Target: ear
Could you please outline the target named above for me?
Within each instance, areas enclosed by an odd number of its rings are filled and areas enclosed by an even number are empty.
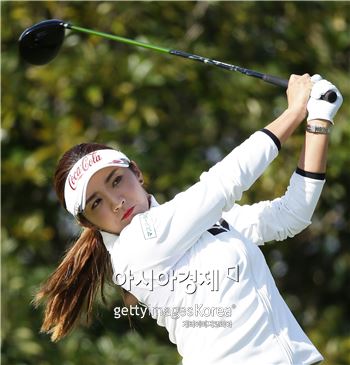
[[[141,184],[145,183],[144,182],[143,174],[138,166],[135,161],[131,161],[130,163],[130,167],[132,171],[133,171],[135,175],[138,179]]]

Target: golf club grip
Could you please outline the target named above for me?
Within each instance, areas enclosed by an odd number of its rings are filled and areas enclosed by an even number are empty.
[[[266,82],[279,86],[286,88],[288,88],[288,80],[284,79],[274,76],[266,74],[263,74],[262,79]],[[330,90],[320,97],[321,100],[323,100],[327,101],[331,103],[335,102],[337,100],[337,96],[336,92]]]
[[[262,79],[263,80],[266,82],[270,83],[274,85],[283,87],[287,89],[288,87],[288,80],[284,79],[274,76],[266,74],[263,74]]]

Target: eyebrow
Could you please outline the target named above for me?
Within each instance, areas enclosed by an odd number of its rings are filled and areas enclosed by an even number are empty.
[[[105,184],[109,184],[108,183],[111,179],[117,170],[117,168],[115,169],[113,169],[108,175],[105,180]],[[86,201],[85,206],[87,206],[89,202],[95,198],[96,194],[97,193],[93,193]]]
[[[91,195],[87,200],[85,204],[85,207],[88,205],[91,200],[93,200],[96,195],[96,193],[95,193]]]
[[[117,170],[117,168],[113,170],[112,170],[110,174],[106,177],[105,182],[105,184],[107,184],[113,176],[114,174]]]

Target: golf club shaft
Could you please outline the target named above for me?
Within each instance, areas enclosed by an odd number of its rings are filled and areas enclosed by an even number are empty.
[[[178,50],[161,47],[142,42],[137,41],[126,38],[77,26],[73,25],[69,23],[65,23],[63,27],[73,30],[106,38],[115,41],[139,47],[150,49],[162,53],[170,54],[204,63],[210,65],[222,68],[231,71],[239,72],[247,76],[258,78],[268,83],[286,88],[288,87],[288,80],[277,77],[245,68],[230,64],[193,54]],[[337,98],[335,91],[328,91],[325,95],[321,96],[321,99],[331,102],[334,102]]]
[[[201,62],[206,64],[211,65],[225,69],[231,71],[236,71],[241,73],[245,75],[255,77],[261,79],[266,82],[279,86],[286,88],[288,87],[288,80],[266,74],[234,65],[215,60],[181,51],[173,49],[169,51],[170,54]]]
[[[167,48],[155,46],[147,43],[140,42],[126,38],[106,33],[88,29],[86,28],[81,27],[72,25],[68,23],[67,23],[63,25],[69,29],[75,30],[81,32],[106,38],[115,41],[131,45],[145,48],[153,50],[159,52],[169,54],[171,50]]]
[[[153,50],[159,52],[174,55],[185,58],[194,60],[210,65],[222,68],[227,70],[232,71],[240,72],[246,75],[258,78],[275,85],[280,86],[287,88],[288,86],[288,80],[273,76],[265,74],[252,70],[215,60],[185,52],[178,50],[161,47],[152,45],[147,43],[141,42],[118,36],[102,32],[92,30],[69,24],[64,25],[70,29],[93,35],[100,36],[112,40],[131,45],[145,48]]]

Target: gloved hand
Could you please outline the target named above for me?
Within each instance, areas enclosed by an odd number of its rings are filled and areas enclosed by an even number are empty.
[[[310,77],[314,84],[311,91],[310,98],[307,105],[308,115],[307,121],[310,121],[316,119],[326,120],[334,124],[333,119],[341,105],[343,101],[343,97],[337,88],[332,84],[326,80],[321,78],[321,76],[317,74]],[[325,94],[329,90],[335,91],[337,95],[337,100],[333,103],[320,99],[321,96]]]

